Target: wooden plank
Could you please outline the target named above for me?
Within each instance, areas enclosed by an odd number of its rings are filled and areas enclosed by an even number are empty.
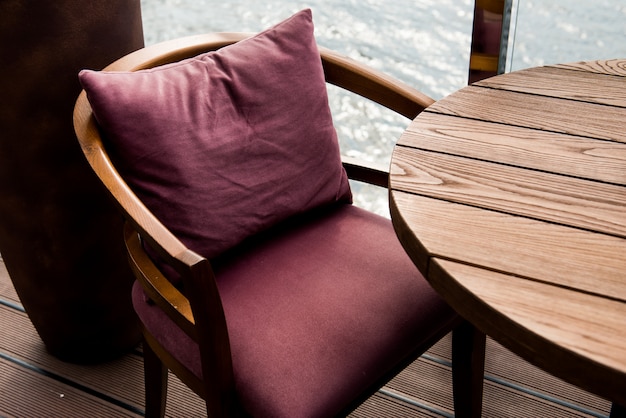
[[[206,406],[204,400],[197,395],[176,377],[173,373],[169,372],[166,411],[166,417],[176,418],[177,417],[197,417],[206,416]]]
[[[143,371],[143,361],[141,356],[135,353],[131,353],[116,360],[100,364],[82,365],[63,362],[47,353],[34,328],[24,313],[5,306],[0,306],[0,352],[19,361],[41,370],[43,374],[38,378],[43,379],[46,373],[51,373],[78,386],[114,399],[139,410],[143,409],[144,400]],[[170,374],[170,381],[168,391],[167,416],[201,416],[205,414],[204,402],[174,376]],[[106,412],[106,406],[93,405],[82,405],[82,416],[112,416]],[[38,404],[29,406],[34,411],[38,410],[40,401],[36,398],[28,395],[29,402]],[[20,396],[13,400],[6,399],[6,402],[21,402],[25,399]],[[6,412],[0,400],[0,416]],[[17,369],[16,374],[26,373],[28,369]],[[5,398],[10,395],[2,394]],[[16,382],[23,378],[16,378]],[[58,416],[65,416],[62,412]]]
[[[573,290],[495,272],[446,260],[437,259],[436,263],[462,287],[527,330],[535,333],[561,347],[619,370],[626,370],[626,334],[622,331],[626,317],[626,302],[611,300]],[[512,334],[509,338],[516,339]]]
[[[626,385],[626,335],[622,330],[626,314],[626,302],[606,299],[598,296],[494,272],[446,260],[439,259],[432,262],[432,274],[441,277],[445,275],[456,280],[455,288],[460,290],[458,295],[451,296],[451,300],[463,300],[464,304],[460,312],[472,315],[477,312],[475,303],[486,304],[490,309],[483,309],[481,314],[469,319],[475,321],[497,340],[502,339],[504,344],[514,349],[521,349],[523,355],[559,376],[565,375],[575,383],[590,388],[601,388],[614,399],[625,402],[626,394],[613,393],[615,389]],[[450,302],[458,307],[458,303]]]
[[[457,204],[392,190],[391,195],[392,216],[397,229],[406,228],[412,232],[414,241],[408,236],[403,237],[407,252],[416,254],[423,251],[419,246],[425,247],[431,257],[442,257],[473,265],[480,266],[496,271],[508,272],[512,275],[530,278],[592,293],[606,295],[616,300],[626,301],[626,282],[623,278],[626,270],[626,240],[539,221]],[[394,207],[402,207],[402,217],[397,212]]]
[[[626,80],[622,78],[595,72],[575,71],[565,71],[561,68],[547,67],[542,67],[518,71],[497,77],[490,78],[474,84],[479,86],[532,94],[614,106],[626,107],[626,98],[623,93]]]
[[[391,418],[406,417],[419,418],[442,417],[442,415],[426,410],[402,401],[392,396],[380,393],[377,393],[368,399],[348,416],[351,418],[365,418],[369,417],[384,418]]]
[[[0,412],[1,416],[28,417],[45,417],[52,416],[72,418],[72,417],[81,418],[87,416],[141,417],[141,414],[131,412],[97,397],[86,393],[78,389],[32,371],[23,369],[18,366],[0,358],[0,390],[3,394],[0,398]]]
[[[438,363],[431,360],[422,358],[412,364],[400,373],[391,381],[385,387],[403,394],[407,398],[415,400],[428,400],[428,404],[434,408],[445,411],[453,414],[452,374],[449,366]]]
[[[539,96],[515,92],[506,92],[474,86],[469,86],[439,101],[427,108],[425,112],[434,112],[510,125],[526,127],[533,129],[549,131],[626,143],[623,126],[623,122],[626,118],[626,108],[607,106]]]
[[[424,112],[409,127],[398,141],[399,145],[469,157],[487,161],[497,161],[501,163],[552,172],[557,169],[562,174],[612,183],[626,185],[626,148],[622,144],[579,137],[573,137],[558,133],[523,128],[445,115]]]
[[[611,59],[609,60],[587,61],[550,65],[551,67],[568,69],[614,75],[623,77],[626,76],[626,59]]]
[[[28,363],[42,370],[55,370],[58,375],[72,381],[79,382],[83,386],[98,391],[102,390],[109,395],[137,407],[143,404],[143,385],[142,358],[136,355],[128,355],[122,360],[88,366],[66,363],[48,354],[27,316],[22,313],[0,305],[0,317],[6,326],[0,326],[0,350],[15,358]],[[119,376],[125,376],[124,382],[120,381]],[[85,373],[87,369],[90,373]]]
[[[495,210],[620,236],[626,239],[626,216],[623,211],[626,206],[626,187],[595,182],[548,173],[450,155],[401,147],[397,147],[394,153],[394,160],[390,175],[394,187],[410,192],[459,203]],[[552,165],[559,165],[558,159]]]
[[[497,385],[492,382],[487,382],[485,386],[485,391],[483,399],[483,406],[482,417],[496,417],[535,418],[539,417],[562,418],[572,418],[597,417],[598,415],[573,410],[564,405],[560,405],[538,397],[534,397],[532,394],[516,391],[510,388]]]
[[[557,402],[569,404],[576,408],[592,411],[598,414],[608,415],[611,406],[610,402],[583,390],[548,373],[516,355],[488,336],[486,337],[485,374],[488,380],[496,381],[503,385],[515,388],[523,393],[540,394],[544,397],[553,399]],[[444,361],[451,361],[451,352],[450,348],[451,333],[436,344],[427,352],[428,356],[440,359]],[[419,378],[419,361],[410,365],[407,369],[412,370],[412,374]],[[486,391],[490,390],[487,386]]]

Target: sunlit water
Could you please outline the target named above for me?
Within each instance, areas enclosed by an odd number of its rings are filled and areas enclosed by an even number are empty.
[[[415,87],[437,100],[466,85],[474,4],[474,0],[316,0],[305,2],[280,0],[252,1],[178,0],[141,0],[146,45],[179,37],[201,33],[225,31],[259,32],[304,8],[312,8],[318,43],[387,73]],[[626,0],[514,0],[513,7],[512,35],[509,44],[508,70],[512,70],[550,63],[626,56]],[[343,153],[388,165],[395,142],[409,121],[375,105],[367,104],[330,87],[329,98]],[[369,189],[364,193],[356,192],[358,204],[382,214],[388,214],[386,193],[374,193]]]

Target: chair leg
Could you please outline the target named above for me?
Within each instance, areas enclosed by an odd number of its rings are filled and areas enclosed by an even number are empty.
[[[467,321],[465,321],[453,330],[452,339],[452,365],[454,408],[456,417],[468,417],[477,418],[481,417],[482,405],[485,352],[486,336]]]
[[[151,347],[144,341],[143,347],[144,359],[145,405],[145,418],[163,418],[165,414],[165,409],[167,396],[168,370],[163,364]]]

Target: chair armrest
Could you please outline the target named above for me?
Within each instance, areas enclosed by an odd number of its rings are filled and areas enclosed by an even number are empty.
[[[143,286],[144,290],[149,298],[157,305],[182,329],[192,338],[197,341],[197,333],[194,327],[195,323],[189,300],[163,275],[146,253],[142,245],[138,234],[127,221],[124,226],[124,235],[127,252],[131,268],[137,277],[141,277],[141,282],[149,282],[151,286]]]
[[[388,75],[324,47],[319,47],[327,82],[350,91],[390,109],[412,120],[427,107],[434,103],[433,99],[414,88]]]
[[[347,174],[350,179],[367,183],[386,188],[388,187],[389,173],[383,165],[365,161],[352,157],[342,156],[342,162]]]
[[[327,82],[335,85],[360,95],[411,119],[415,118],[423,109],[434,103],[433,99],[414,88],[388,75],[327,48],[318,46]],[[232,33],[225,32],[191,36],[175,39],[146,47],[125,56],[106,67],[106,70],[120,70],[133,71],[152,67],[192,57],[204,52],[215,50],[242,40],[253,35],[249,33]]]
[[[371,100],[389,109],[410,119],[414,118],[426,108],[432,104],[434,100],[421,92],[394,78],[326,48],[319,47],[323,66],[327,82]],[[387,168],[379,164],[367,162],[350,157],[342,156],[342,161],[349,178],[378,186],[387,188],[389,176]]]

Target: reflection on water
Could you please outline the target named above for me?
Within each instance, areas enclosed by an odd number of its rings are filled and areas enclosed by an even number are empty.
[[[507,69],[514,70],[548,64],[588,60],[619,58],[626,58],[626,0],[514,0],[514,10],[518,10],[517,17],[513,23],[517,23],[515,37],[508,42],[513,46]]]
[[[300,10],[307,7],[312,9],[316,28],[316,38],[320,44],[392,74],[404,81],[412,84],[432,97],[440,98],[459,88],[466,82],[473,8],[473,0],[403,0],[390,2],[385,0],[315,0],[304,2],[277,0],[260,2],[251,0],[222,2],[211,0],[142,0],[142,6],[147,44],[191,34],[220,31],[235,31],[258,32]]]

